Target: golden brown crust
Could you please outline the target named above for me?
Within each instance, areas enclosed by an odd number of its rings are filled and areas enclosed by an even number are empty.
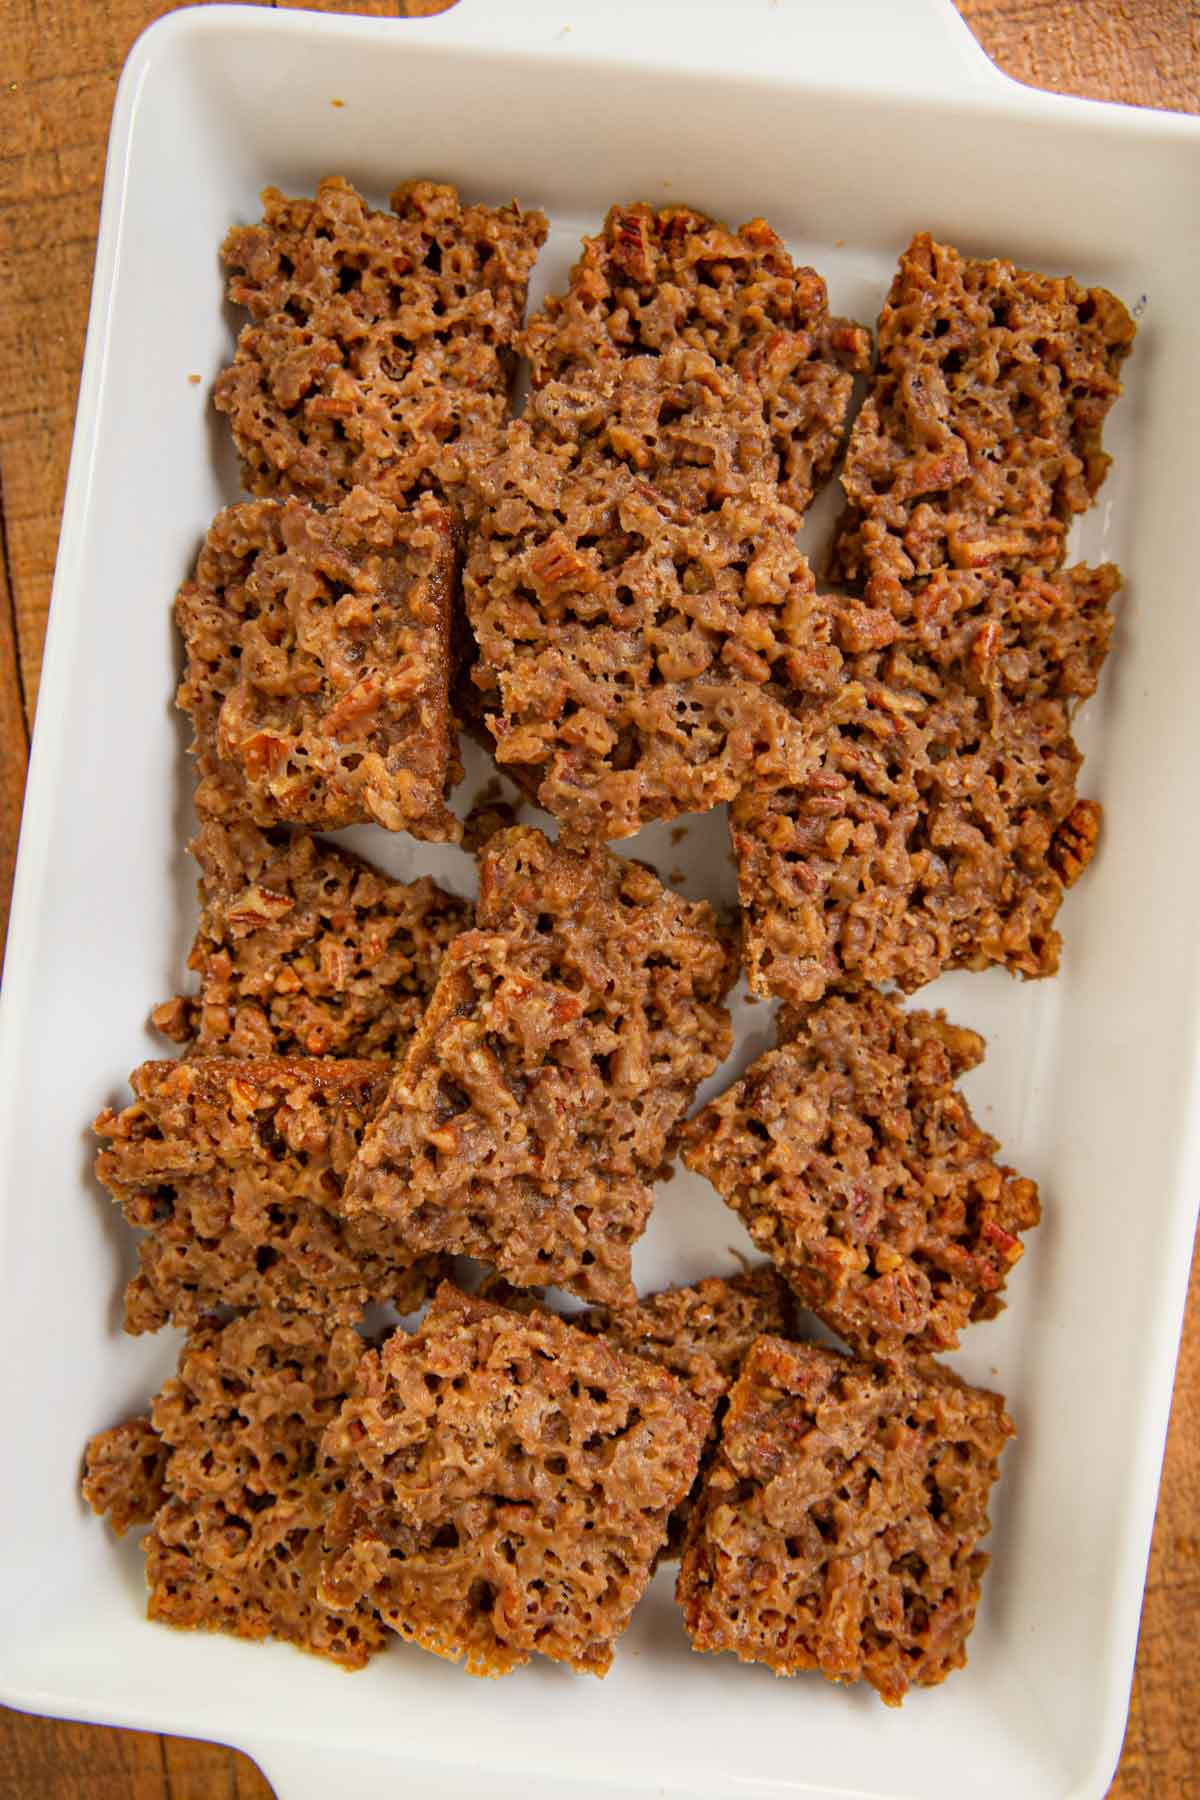
[[[731,1653],[788,1675],[815,1669],[835,1682],[868,1681],[888,1704],[900,1704],[910,1684],[935,1685],[964,1663],[987,1558],[978,1548],[990,1525],[985,1507],[1011,1427],[1001,1396],[971,1387],[932,1363],[872,1366],[823,1348],[764,1338],[752,1349],[731,1395],[718,1450],[690,1522],[676,1591],[695,1650]]]
[[[405,183],[393,193],[390,214],[371,210],[349,182],[333,176],[319,182],[315,198],[288,198],[272,187],[264,190],[262,223],[231,230],[223,247],[231,301],[252,314],[238,341],[236,359],[217,381],[214,402],[230,419],[247,489],[260,496],[299,496],[330,507],[360,483],[394,502],[410,499],[422,489],[457,492],[464,444],[492,441],[503,426],[514,365],[513,342],[522,317],[529,274],[548,225],[543,215],[509,207],[463,206],[454,187],[423,181]]]
[[[188,658],[176,702],[192,719],[198,776],[196,804],[201,817],[335,827],[370,821],[431,840],[457,840],[462,829],[444,805],[444,794],[461,775],[449,703],[457,556],[451,512],[427,495],[405,510],[358,487],[324,514],[295,500],[242,502],[219,513],[209,530],[193,579],[181,588],[174,607]]]
[[[649,1576],[671,1511],[691,1485],[711,1412],[665,1371],[543,1313],[522,1317],[445,1285],[414,1336],[398,1336],[364,1359],[358,1385],[324,1438],[324,1451],[346,1486],[326,1531],[330,1557],[320,1595],[329,1605],[370,1605],[401,1635],[482,1675],[503,1675],[538,1653],[601,1676]]]
[[[130,1076],[135,1100],[121,1112],[103,1111],[93,1127],[109,1144],[97,1157],[96,1172],[132,1224],[149,1233],[139,1245],[139,1270],[126,1291],[126,1329],[136,1334],[171,1322],[188,1326],[219,1305],[276,1306],[342,1321],[356,1320],[369,1302],[392,1302],[404,1313],[423,1303],[443,1270],[437,1259],[420,1258],[395,1228],[376,1220],[347,1221],[340,1213],[342,1185],[364,1130],[386,1092],[390,1064],[382,1061],[206,1058],[189,1062],[146,1062]]]
[[[978,1034],[950,1025],[944,1015],[905,1011],[884,995],[867,992],[852,997],[836,996],[781,1019],[789,1040],[755,1061],[744,1076],[687,1126],[684,1162],[710,1179],[806,1305],[859,1352],[884,1356],[952,1348],[969,1321],[994,1316],[1009,1269],[1021,1255],[1020,1234],[1039,1221],[1038,1186],[995,1160],[998,1143],[978,1127],[954,1082],[982,1060],[984,1045]]]
[[[697,1086],[729,1052],[732,1030],[722,1000],[736,973],[732,948],[706,904],[678,899],[648,870],[598,849],[580,853],[549,844],[539,831],[519,828],[494,835],[482,851],[478,930],[458,936],[445,955],[434,999],[355,1161],[344,1195],[351,1215],[388,1220],[415,1251],[444,1250],[481,1257],[519,1284],[558,1283],[589,1300],[631,1302],[630,1246],[643,1229],[652,1203],[651,1189]]]

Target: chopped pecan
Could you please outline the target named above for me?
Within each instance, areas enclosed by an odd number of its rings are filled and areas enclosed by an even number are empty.
[[[1102,813],[1101,805],[1093,801],[1082,799],[1077,801],[1052,838],[1047,859],[1066,887],[1072,887],[1091,861],[1098,843]]]
[[[992,672],[1002,641],[1001,627],[998,621],[991,619],[981,625],[972,642],[969,656],[972,667],[979,679],[986,680]]]
[[[184,996],[177,996],[153,1008],[151,1022],[155,1030],[172,1041],[181,1044],[187,1043],[194,1035],[196,1014],[195,1003]]]
[[[837,640],[843,650],[855,654],[883,648],[895,641],[900,634],[900,627],[890,613],[883,610],[869,607],[855,601],[849,601],[839,609],[836,622]]]
[[[348,399],[338,399],[331,396],[318,395],[307,401],[307,410],[310,415],[320,418],[347,419],[352,417],[359,409],[355,401]]]
[[[1021,1257],[1023,1248],[1018,1238],[990,1220],[984,1220],[979,1231],[981,1247],[975,1258],[976,1279],[981,1289],[988,1292],[1002,1287],[1009,1270]]]
[[[642,214],[631,210],[619,214],[616,219],[613,261],[635,281],[648,282],[653,278],[653,272],[647,220]]]
[[[226,916],[230,929],[235,932],[251,930],[278,922],[294,909],[294,901],[288,896],[252,882],[228,906]]]
[[[289,755],[289,744],[285,739],[274,733],[263,730],[244,740],[240,746],[240,757],[248,777],[254,782],[275,775],[286,763]]]
[[[530,560],[530,571],[536,580],[548,586],[591,586],[594,582],[594,575],[587,562],[558,534],[554,534]]]

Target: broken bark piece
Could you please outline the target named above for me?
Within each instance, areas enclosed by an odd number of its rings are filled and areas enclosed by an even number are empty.
[[[867,1681],[889,1705],[899,1705],[911,1685],[936,1685],[964,1663],[988,1558],[978,1547],[990,1528],[987,1501],[1012,1424],[1000,1395],[973,1388],[931,1362],[871,1365],[822,1347],[765,1337],[753,1348],[731,1393],[717,1451],[689,1524],[676,1591],[695,1650],[731,1653],[787,1676],[814,1669],[833,1682]]]
[[[780,500],[758,391],[703,352],[676,345],[661,357],[638,356],[595,372],[566,376],[536,391],[496,457],[480,461],[473,478],[480,513],[463,574],[465,600],[479,653],[470,673],[498,763],[573,833],[588,840],[625,838],[648,822],[706,810],[732,799],[765,752],[778,761],[787,740],[791,766],[806,767],[813,754],[807,715],[837,687],[841,657],[830,641],[829,612],[795,543],[796,516]]]
[[[175,613],[188,658],[176,702],[192,719],[198,780],[196,806],[201,817],[334,828],[370,821],[435,841],[457,841],[462,829],[443,801],[461,772],[449,699],[457,553],[449,509],[426,495],[406,510],[358,487],[326,513],[293,500],[241,502],[220,512],[210,528],[193,577],[177,595]]]
[[[826,284],[813,268],[795,265],[779,236],[759,217],[733,231],[685,205],[656,209],[639,203],[611,207],[600,233],[584,240],[565,295],[550,295],[523,333],[522,346],[531,362],[535,385],[588,370],[603,370],[618,360],[650,354],[664,356],[680,345],[700,350],[755,385],[769,436],[782,500],[801,514],[830,471],[845,430],[855,375],[870,368],[871,333],[854,321],[829,315]]]
[[[812,764],[797,777],[760,759],[730,810],[738,863],[747,973],[751,990],[797,1004],[818,999],[830,986],[893,982],[909,993],[947,969],[1003,966],[1024,977],[1050,976],[1058,967],[1062,940],[1055,923],[1065,887],[1086,865],[1100,809],[1075,795],[1082,758],[1073,735],[1074,710],[1095,691],[1113,628],[1112,601],[1120,586],[1119,570],[1107,565],[1018,578],[940,570],[915,592],[888,583],[887,603],[833,602],[834,636],[844,655],[844,681],[825,714],[826,735]]]
[[[194,1056],[398,1058],[415,1030],[434,987],[444,948],[473,918],[473,907],[427,878],[398,882],[349,852],[309,834],[208,820],[190,846],[200,868],[200,922],[187,965],[200,979],[199,992],[165,1003],[152,1014],[155,1025]]]
[[[190,1326],[218,1306],[273,1306],[346,1322],[358,1320],[367,1304],[391,1302],[403,1313],[420,1306],[444,1271],[440,1262],[411,1249],[400,1230],[376,1219],[348,1220],[341,1211],[342,1186],[364,1130],[384,1096],[391,1066],[384,1061],[202,1058],[193,1061],[144,1063],[130,1078],[135,1100],[120,1111],[104,1110],[93,1127],[108,1144],[97,1157],[96,1172],[131,1224],[148,1233],[138,1246],[139,1271],[125,1290],[125,1325],[134,1334],[168,1324]]]
[[[861,1353],[882,1356],[953,1349],[969,1322],[996,1315],[1008,1272],[1022,1254],[1021,1234],[1037,1224],[1040,1214],[1037,1184],[995,1160],[999,1144],[976,1124],[956,1082],[984,1058],[983,1039],[935,1014],[905,1011],[887,996],[868,991],[854,996],[835,996],[782,1017],[784,1042],[756,1060],[742,1078],[703,1110],[686,1128],[684,1163],[710,1180],[808,1308]]]
[[[870,393],[854,423],[841,478],[849,506],[834,547],[831,578],[861,587],[882,576],[913,585],[940,569],[1049,572],[1061,566],[1072,519],[1090,506],[1111,461],[1101,446],[1104,420],[1121,391],[1120,368],[1137,330],[1123,303],[1106,290],[1015,268],[1011,262],[970,258],[919,233],[902,257],[877,329],[878,364]]]
[[[541,1313],[523,1317],[444,1285],[416,1334],[395,1336],[364,1359],[357,1388],[325,1435],[324,1451],[345,1487],[327,1528],[329,1555],[320,1595],[329,1606],[374,1608],[399,1635],[480,1675],[503,1675],[539,1654],[601,1676],[649,1578],[672,1511],[691,1485],[711,1413],[665,1370]]]
[[[410,500],[424,488],[456,497],[461,491],[463,445],[494,442],[505,422],[529,275],[548,226],[543,213],[464,204],[452,185],[411,181],[394,190],[390,212],[373,211],[350,183],[332,176],[320,182],[314,198],[289,198],[273,187],[264,190],[262,222],[232,229],[222,247],[231,301],[252,315],[239,336],[235,361],[217,380],[214,403],[229,417],[247,489],[258,496],[302,498],[332,507],[359,484],[392,501]]]
[[[698,1084],[722,1061],[732,1043],[729,1014],[721,1002],[737,970],[730,943],[706,904],[686,902],[665,889],[652,872],[599,848],[582,853],[551,844],[536,830],[519,828],[494,835],[483,849],[476,931],[459,935],[445,954],[434,999],[355,1161],[344,1195],[351,1216],[387,1221],[414,1250],[477,1255],[521,1286],[555,1282],[592,1301],[632,1302],[630,1251],[650,1215],[651,1191]]]

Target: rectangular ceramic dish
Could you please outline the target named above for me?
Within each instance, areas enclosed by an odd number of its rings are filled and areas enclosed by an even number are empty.
[[[91,320],[26,805],[0,1037],[0,1329],[6,1476],[0,1500],[0,1693],[29,1710],[224,1740],[250,1751],[287,1799],[397,1791],[429,1800],[591,1800],[873,1795],[918,1800],[1100,1800],[1121,1741],[1197,1200],[1197,951],[1200,611],[1196,604],[1198,355],[1194,323],[1200,128],[1195,121],[1049,97],[1013,85],[987,64],[946,1],[649,0],[466,0],[451,14],[418,22],[217,7],[173,13],[140,40],[123,75],[112,131]],[[649,1594],[603,1684],[544,1666],[489,1684],[400,1644],[357,1677],[290,1652],[148,1627],[137,1548],[117,1547],[76,1495],[85,1437],[139,1407],[172,1367],[176,1334],[130,1341],[118,1329],[128,1234],[91,1178],[88,1121],[144,1056],[166,1053],[142,1027],[149,1006],[177,989],[194,916],[184,735],[170,703],[177,665],[169,602],[215,509],[237,493],[232,454],[206,391],[232,349],[216,248],[230,223],[255,217],[263,183],[303,192],[337,170],[381,203],[396,180],[423,173],[455,180],[470,196],[543,205],[554,222],[534,293],[564,276],[579,237],[615,198],[683,199],[735,223],[761,212],[829,279],[834,309],[873,322],[901,247],[922,226],[963,248],[1107,283],[1141,311],[1142,331],[1108,435],[1117,466],[1073,547],[1090,561],[1115,556],[1127,571],[1115,655],[1083,723],[1086,791],[1109,815],[1100,860],[1063,911],[1068,951],[1058,980],[1024,987],[1000,974],[949,978],[921,997],[987,1033],[991,1052],[970,1093],[1012,1161],[1041,1180],[1047,1209],[1000,1321],[973,1329],[957,1366],[1007,1392],[1021,1429],[994,1505],[994,1563],[967,1672],[891,1714],[871,1696],[690,1654],[665,1573]],[[741,1230],[699,1180],[669,1183],[635,1265],[641,1287],[731,1266]],[[665,836],[621,847],[685,869],[690,891],[732,894],[722,822],[712,816],[677,849]],[[359,842],[396,869],[469,880],[467,858],[369,832]],[[767,1009],[740,1006],[738,1064],[767,1041]],[[810,549],[828,528],[831,501],[806,527]]]

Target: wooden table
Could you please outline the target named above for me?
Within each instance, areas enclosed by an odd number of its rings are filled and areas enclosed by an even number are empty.
[[[3,936],[85,327],[106,136],[117,73],[137,32],[171,6],[134,0],[0,0],[0,481],[0,947]],[[1131,1716],[1112,1800],[1192,1800],[1200,1795],[1200,1371],[1200,1261],[1194,1268],[1146,1593]],[[1189,0],[957,0],[988,53],[1007,71],[1036,86],[1136,104],[1200,111],[1200,24]],[[40,1720],[0,1710],[0,1800],[270,1800],[271,1789],[247,1759],[220,1747],[158,1736]],[[332,9],[381,14],[440,11],[445,0],[368,0]]]

